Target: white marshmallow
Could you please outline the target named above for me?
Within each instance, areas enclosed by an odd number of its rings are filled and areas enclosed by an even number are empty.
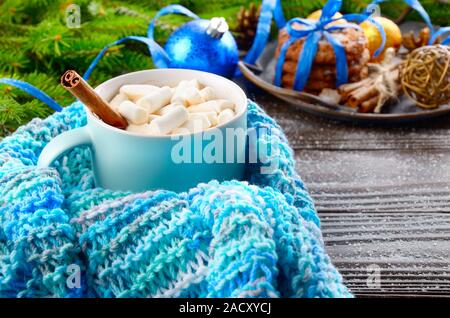
[[[186,92],[188,92],[194,88],[198,91],[200,89],[200,85],[198,81],[199,80],[194,79],[189,81],[185,80],[181,81],[177,86],[174,91],[172,96],[171,103],[177,103],[185,105],[183,106],[188,106],[189,104],[188,100],[191,99],[195,102],[195,99],[199,97],[194,93],[188,94],[188,96],[186,96]],[[200,103],[203,101],[200,101],[196,103]],[[201,98],[200,94],[198,94],[200,97]]]
[[[154,113],[163,107],[169,104],[172,96],[172,91],[170,87],[166,86],[161,88],[146,95],[138,100],[137,105],[146,109],[150,115]]]
[[[188,106],[186,101],[182,96],[183,91],[192,85],[188,82],[190,81],[181,81],[178,85],[178,86],[174,88],[174,91],[170,102],[172,103],[181,104],[184,106]]]
[[[185,107],[181,106],[182,105],[177,105],[174,109],[170,110],[167,114],[155,119],[150,123],[150,127],[160,135],[165,135],[174,130],[182,125],[188,120],[189,114]]]
[[[234,118],[235,114],[234,114],[233,110],[229,109],[224,109],[218,116],[218,121],[219,125],[225,124],[226,123],[230,121]]]
[[[201,114],[205,114],[208,118],[211,124],[211,126],[217,126],[218,122],[218,116],[216,112],[206,112],[204,113],[199,113]],[[197,113],[193,113],[191,114],[195,114]]]
[[[156,114],[161,116],[166,114],[170,111],[172,110],[177,106],[184,106],[181,104],[174,103],[166,106],[157,111]]]
[[[194,79],[190,80],[183,80],[179,82],[176,89],[180,91],[181,91],[189,87],[194,87],[199,90],[201,89],[201,86],[197,79]]]
[[[201,85],[197,79],[193,79],[189,81],[189,84],[199,90],[201,89]]]
[[[147,111],[143,108],[138,106],[132,102],[127,100],[121,103],[118,109],[118,111],[123,117],[127,119],[128,122],[134,124],[139,125],[147,123],[148,119],[148,115]]]
[[[199,104],[203,102],[203,100],[198,89],[194,87],[188,87],[181,93],[181,97],[186,101],[186,103],[188,106],[195,105]]]
[[[161,116],[153,114],[151,114],[149,115],[148,116],[148,121],[149,123],[155,119]]]
[[[235,104],[232,102],[228,100],[224,99],[218,99],[220,100],[216,100],[219,105],[220,111],[222,111],[226,109],[230,109],[234,111],[235,111]]]
[[[186,122],[180,127],[179,127],[172,131],[172,134],[186,134],[186,132],[191,133],[197,133],[205,130],[209,128],[211,126],[208,126],[206,122],[205,122],[201,119],[196,119],[192,120],[189,120]]]
[[[216,94],[215,93],[214,89],[210,87],[206,87],[199,91],[199,93],[203,101],[204,102],[206,102],[215,99]]]
[[[123,94],[127,95],[130,100],[134,101],[134,102],[148,94],[149,94],[154,91],[159,90],[160,88],[156,86],[145,84],[132,84],[128,85],[123,85],[120,89],[120,93]]]
[[[172,103],[170,104],[177,104],[182,105],[186,107],[188,106],[188,104],[186,100],[184,99],[182,95],[177,95],[177,93],[175,93],[172,97],[170,102]]]
[[[196,105],[190,106],[188,109],[188,111],[192,113],[205,112],[214,112],[218,113],[221,111],[220,108],[219,104],[214,100],[215,101],[210,101]]]
[[[153,135],[154,133],[154,132],[148,124],[140,125],[131,124],[127,126],[127,131],[140,134],[149,135]]]
[[[188,87],[192,87],[193,86],[191,82],[192,81],[185,80],[183,80],[179,82],[176,88],[176,91],[181,91]]]
[[[127,100],[129,100],[128,99],[127,95],[119,93],[109,102],[109,106],[114,110],[117,112],[118,112],[118,109],[121,103]]]
[[[186,89],[193,86],[190,82],[190,81],[183,80],[178,83],[178,84],[174,89],[174,95],[179,95]]]
[[[208,117],[207,113],[190,113],[187,121],[181,126],[177,128],[173,131],[172,132],[173,135],[180,135],[200,132],[206,130],[212,126],[212,125]],[[217,117],[216,113],[211,113],[213,114]]]
[[[188,119],[188,120],[183,126],[189,125],[188,124],[188,122],[200,122],[202,129],[203,130],[210,128],[212,125],[212,124],[209,119],[207,114],[205,113],[190,113]]]

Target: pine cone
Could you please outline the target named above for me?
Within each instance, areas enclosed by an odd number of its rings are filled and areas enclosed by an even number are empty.
[[[237,26],[233,31],[235,35],[236,41],[240,50],[247,51],[250,49],[253,43],[256,33],[259,18],[261,10],[261,5],[257,8],[255,4],[251,3],[248,9],[241,7],[237,15]]]
[[[403,44],[406,49],[411,52],[420,47],[427,46],[430,39],[430,29],[427,27],[421,30],[418,37],[415,36],[414,32],[410,32],[404,35],[403,36]],[[432,44],[438,44],[441,42],[441,38],[439,38]]]

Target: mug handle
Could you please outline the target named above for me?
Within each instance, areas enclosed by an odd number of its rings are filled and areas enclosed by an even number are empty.
[[[72,149],[78,146],[85,145],[91,145],[92,141],[89,133],[86,126],[78,128],[65,132],[61,134],[56,137],[45,146],[40,155],[38,161],[37,166],[41,168],[45,168],[50,167],[51,164],[63,154]]]

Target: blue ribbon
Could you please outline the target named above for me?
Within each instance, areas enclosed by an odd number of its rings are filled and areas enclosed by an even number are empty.
[[[434,27],[428,14],[418,0],[402,0],[420,14],[432,33],[433,33],[434,29]],[[429,43],[432,44],[432,42]],[[387,0],[383,0],[385,1]]]
[[[348,82],[348,69],[345,48],[330,32],[347,28],[360,29],[356,24],[343,23],[343,24],[330,25],[330,23],[341,20],[355,20],[361,22],[367,20],[368,16],[364,14],[356,14],[348,15],[338,18],[334,18],[335,14],[338,13],[342,6],[342,0],[329,0],[323,8],[321,17],[317,22],[309,19],[295,18],[289,21],[286,25],[286,30],[289,35],[289,40],[281,47],[280,54],[276,67],[275,85],[281,86],[282,78],[282,71],[287,51],[294,42],[302,38],[306,38],[298,60],[297,68],[294,83],[294,89],[300,91],[304,89],[308,81],[316,54],[318,49],[319,42],[324,36],[332,46],[336,59],[336,85],[339,86]],[[299,30],[294,29],[295,24],[299,24],[304,27]]]
[[[164,63],[168,63],[169,59],[167,55],[163,49],[152,40],[142,36],[129,36],[120,39],[116,41],[105,46],[91,63],[86,72],[84,73],[83,78],[87,81],[91,75],[93,71],[98,64],[100,60],[111,47],[121,44],[128,41],[135,41],[140,42],[145,44],[155,52],[156,60],[154,57],[154,62],[157,67],[167,67],[165,66],[159,66]]]
[[[446,33],[450,32],[450,26],[448,27],[443,27],[433,33],[433,35],[430,40],[429,44],[432,45],[437,39],[439,37]],[[442,40],[441,44],[446,45],[450,45],[450,36],[448,36]]]
[[[274,18],[278,28],[281,29],[286,25],[286,21],[282,11],[281,0],[263,0],[262,4],[261,9],[260,17],[258,22],[257,29],[255,37],[253,44],[251,48],[244,59],[245,63],[253,64],[256,62],[263,52],[269,39],[272,21]]]
[[[88,80],[92,72],[109,48],[123,43],[129,41],[135,41],[143,43],[147,45],[151,56],[156,67],[161,68],[168,68],[170,65],[170,59],[164,50],[154,39],[154,24],[159,17],[170,14],[180,14],[185,15],[194,19],[199,19],[199,17],[189,10],[180,5],[170,5],[161,9],[150,22],[147,33],[147,37],[141,36],[128,36],[120,39],[104,47],[92,62],[83,76],[84,80]]]
[[[25,92],[38,99],[46,104],[54,110],[58,112],[62,110],[62,107],[54,100],[45,93],[28,83],[19,80],[8,78],[0,78],[0,83],[1,83],[13,86],[20,89]]]

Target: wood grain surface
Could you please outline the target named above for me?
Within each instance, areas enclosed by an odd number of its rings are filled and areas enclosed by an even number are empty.
[[[298,171],[312,195],[321,218],[323,235],[327,250],[333,262],[340,271],[347,285],[357,297],[450,297],[450,118],[441,118],[419,123],[397,126],[365,126],[336,122],[306,114],[246,83],[245,87],[250,98],[259,103],[283,127],[295,152]]]

